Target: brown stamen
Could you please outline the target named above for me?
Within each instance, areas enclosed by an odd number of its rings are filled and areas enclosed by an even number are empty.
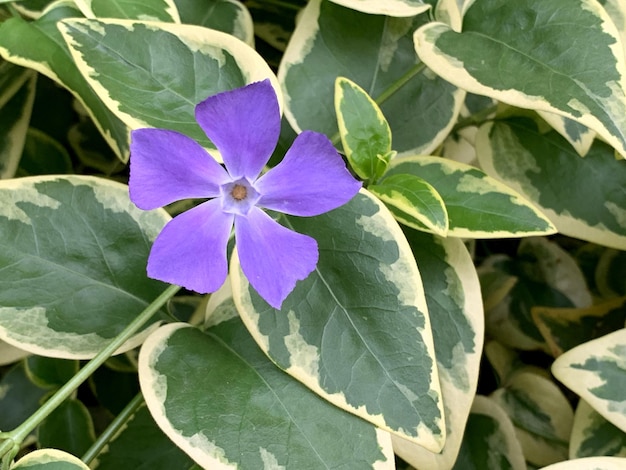
[[[234,199],[238,201],[244,200],[247,196],[247,188],[244,186],[237,184],[233,187],[231,194]]]

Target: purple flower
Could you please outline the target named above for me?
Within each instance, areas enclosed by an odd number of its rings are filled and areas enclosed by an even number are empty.
[[[345,204],[358,192],[361,184],[350,175],[333,145],[324,135],[310,131],[299,134],[279,165],[260,176],[276,145],[280,131],[280,111],[275,93],[269,79],[240,88],[211,96],[196,106],[195,113],[197,122],[222,155],[226,169],[217,163],[197,142],[182,134],[169,130],[149,128],[132,131],[131,139],[131,169],[129,187],[131,200],[140,208],[146,210],[158,208],[178,200],[192,198],[209,198],[205,202],[176,217],[166,225],[153,244],[148,261],[147,271],[149,277],[176,284],[200,293],[211,293],[221,287],[227,276],[227,244],[233,225],[242,270],[255,290],[273,307],[279,308],[298,280],[304,279],[314,270],[318,260],[318,249],[315,239],[285,228],[264,212],[262,208],[297,216],[316,216]]]

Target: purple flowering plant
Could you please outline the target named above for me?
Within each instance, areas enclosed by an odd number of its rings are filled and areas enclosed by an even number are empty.
[[[223,157],[225,169],[195,140],[175,131],[152,128],[136,129],[131,134],[130,198],[140,209],[151,210],[187,198],[209,198],[196,207],[176,217],[166,225],[153,244],[148,261],[148,277],[179,285],[199,293],[212,293],[222,286],[228,274],[227,245],[233,226],[242,270],[253,287],[272,306],[278,309],[299,280],[305,279],[315,268],[318,260],[317,242],[309,236],[295,232],[281,225],[262,209],[266,209],[290,215],[306,217],[320,215],[347,203],[359,190],[362,184],[351,176],[339,154],[325,135],[310,131],[300,133],[280,164],[265,173],[262,172],[278,142],[281,116],[278,100],[270,81],[266,80],[211,96],[195,107],[196,120]]]

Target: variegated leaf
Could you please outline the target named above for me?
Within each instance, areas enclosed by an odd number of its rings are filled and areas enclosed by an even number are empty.
[[[533,317],[553,356],[557,357],[564,352],[590,340],[594,339],[621,328],[626,324],[626,297],[621,297],[593,305],[589,307],[576,309],[572,308],[552,308],[540,306],[533,307],[531,311]]]
[[[488,257],[480,268],[481,280],[487,275],[494,276],[502,276],[506,278],[502,291],[496,294],[496,298],[492,299],[486,309],[486,324],[488,333],[502,343],[515,348],[527,350],[538,349],[546,349],[545,341],[532,318],[531,307],[536,306],[544,306],[558,308],[583,308],[591,305],[591,296],[583,274],[573,257],[555,243],[539,237],[523,239],[519,246],[517,257],[513,259],[501,256]]]
[[[81,72],[103,102],[132,129],[148,127],[164,128],[180,132],[196,140],[209,149],[215,149],[195,120],[194,109],[197,104],[213,94],[267,78],[278,88],[274,75],[262,57],[241,41],[225,33],[198,26],[127,20],[76,20],[64,20],[59,27]]]
[[[102,470],[139,469],[144,468],[152,470],[191,470],[197,468],[192,460],[161,431],[148,411],[147,407],[143,403],[125,424],[125,425],[112,439],[108,441],[107,445],[97,457],[97,469]]]
[[[570,459],[598,456],[615,456],[626,457],[626,433],[609,422],[592,408],[587,402],[581,399],[575,411],[573,427],[570,440],[569,455]]]
[[[128,187],[104,179],[84,176],[49,176],[0,181],[0,266],[0,338],[22,349],[41,355],[64,358],[87,358],[96,354],[161,293],[166,286],[145,276],[145,266],[151,243],[169,218],[165,211],[140,211],[128,200]],[[155,317],[146,329],[133,337],[118,352],[135,348],[156,326]]]
[[[10,178],[15,176],[21,157],[28,129],[35,95],[36,76],[34,72],[3,61],[0,65],[0,179]]]
[[[468,165],[437,157],[408,157],[394,159],[380,182],[385,183],[385,178],[400,174],[407,174],[420,177],[433,186],[444,202],[449,221],[448,236],[480,238],[497,238],[547,234],[555,232],[552,225],[531,203],[511,189],[477,169]],[[420,222],[413,219],[413,223]]]
[[[281,368],[332,403],[435,452],[441,449],[445,438],[444,417],[430,321],[420,275],[407,240],[387,208],[365,189],[345,205],[318,217],[280,219],[287,227],[315,238],[319,246],[319,260],[316,268],[285,300],[280,311],[272,308],[255,292],[241,272],[237,257],[233,256],[230,271],[235,302],[247,328],[266,354]]]
[[[580,157],[557,132],[540,133],[533,121],[526,119],[512,119],[487,124],[481,127],[476,139],[477,153],[481,167],[490,175],[501,180],[510,187],[523,194],[539,207],[563,234],[623,250],[626,246],[626,194],[623,189],[626,178],[626,162],[615,158],[613,148],[597,140],[584,158]],[[585,187],[584,191],[574,190]]]
[[[30,453],[18,460],[11,468],[11,470],[89,470],[89,467],[82,462],[79,458],[57,449],[40,449]]]
[[[92,446],[96,438],[93,419],[87,407],[80,401],[74,398],[69,398],[51,412],[39,425],[37,429],[37,438],[39,447],[59,449],[74,455],[82,455]]]
[[[227,33],[233,35],[253,47],[255,31],[251,15],[246,6],[238,0],[206,0],[199,2],[196,0],[173,0],[176,6],[180,15],[181,22],[187,24],[195,24]]]
[[[416,50],[421,60],[437,74],[461,88],[474,93],[486,95],[519,107],[552,112],[574,120],[594,130],[626,157],[626,66],[618,32],[605,10],[595,0],[519,0],[513,3],[506,0],[475,0],[463,17],[463,31],[458,33],[445,24],[437,22],[430,23],[417,30],[414,37]]]
[[[441,143],[453,125],[463,100],[465,93],[426,70],[415,55],[412,43],[412,34],[415,29],[429,20],[427,14],[406,18],[396,18],[362,13],[339,6],[327,0],[311,0],[302,13],[281,62],[278,74],[286,99],[285,114],[294,130],[311,129],[333,136],[337,131],[333,102],[334,83],[338,76],[346,77],[359,85],[378,103],[388,120],[393,136],[395,150],[402,153],[428,153]]]
[[[0,341],[0,366],[10,364],[16,362],[21,359],[28,356],[30,353],[26,351],[20,349],[8,344],[3,341]]]
[[[70,90],[84,106],[102,135],[121,161],[126,162],[129,156],[129,129],[107,109],[80,74],[57,28],[57,22],[66,18],[81,17],[80,12],[67,2],[62,1],[35,22],[27,22],[20,18],[14,17],[0,24],[0,53],[4,59],[22,66],[31,68],[45,75]]]
[[[27,132],[23,150],[16,176],[22,177],[49,174],[69,174],[73,173],[73,168],[71,158],[66,148],[57,141],[45,133],[35,128],[31,127]]]
[[[613,249],[606,249],[600,257],[595,273],[595,279],[598,290],[604,297],[609,298],[617,296],[626,296],[626,252]]]
[[[571,469],[580,470],[623,470],[626,466],[626,458],[612,457],[589,457],[583,458],[556,463],[542,468],[541,470],[573,470]]]
[[[448,233],[449,224],[447,211],[443,200],[434,187],[420,177],[410,174],[399,173],[386,176],[377,184],[371,185],[367,188],[382,201],[386,204],[391,212],[398,221],[412,228],[429,232],[445,237]]]
[[[406,17],[418,15],[430,9],[431,5],[426,0],[330,0],[339,5],[369,14],[384,15],[395,17]]]
[[[521,447],[510,419],[500,406],[494,400],[477,394],[474,400],[468,421],[459,455],[453,467],[446,467],[455,470],[466,470],[470,469],[483,470],[526,470],[526,465]]]
[[[282,372],[262,354],[239,319],[234,318],[214,326],[204,333],[185,324],[171,324],[161,328],[151,335],[142,347],[139,359],[139,373],[142,390],[150,412],[161,429],[198,464],[207,469],[252,469],[268,468],[301,470],[309,468],[394,469],[394,463],[389,434],[331,405]]]
[[[339,77],[335,83],[335,98],[334,102],[343,150],[353,170],[364,180],[369,179],[377,180],[384,172],[391,156],[392,145],[391,140],[391,131],[387,122],[379,107],[364,90],[355,83],[344,77]]]
[[[568,351],[555,360],[552,366],[552,372],[556,378],[586,401],[599,413],[616,426],[626,433],[626,399],[624,392],[626,385],[626,364],[624,359],[626,352],[626,329],[622,329],[588,342]]]
[[[0,409],[2,409],[0,416],[0,430],[5,431],[13,430],[34,413],[40,406],[41,401],[49,391],[38,387],[30,381],[25,371],[25,367],[23,362],[19,362],[12,367],[4,374],[0,380],[0,390],[2,390],[0,397]]]
[[[531,372],[521,371],[513,375],[503,388],[497,389],[491,396],[507,413],[514,425],[516,434],[521,444],[526,460],[536,465],[547,465],[567,458],[568,452],[568,443],[573,421],[573,411],[567,399],[554,382],[544,377]]]
[[[174,0],[73,0],[86,18],[118,18],[133,19],[147,21],[160,21],[180,23],[180,19],[178,13]]]
[[[462,241],[454,238],[442,238],[406,229],[406,235],[416,260],[422,272],[429,274],[422,279],[431,320],[446,422],[446,441],[441,453],[434,453],[392,434],[394,452],[417,469],[441,470],[450,469],[456,460],[463,437],[470,408],[475,397],[484,333],[484,318],[477,275],[471,257]]]
[[[596,132],[577,122],[559,115],[543,111],[538,111],[538,115],[546,121],[557,132],[565,138],[580,156],[585,156],[588,152],[592,145],[596,136]]]

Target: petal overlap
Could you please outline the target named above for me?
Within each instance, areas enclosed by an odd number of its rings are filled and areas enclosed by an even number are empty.
[[[213,95],[196,106],[196,120],[220,152],[231,176],[235,179],[245,176],[249,179],[256,179],[267,162],[277,144],[280,131],[280,110],[275,92],[268,79],[242,88]]]
[[[221,210],[221,205],[219,199],[212,199],[179,215],[168,223],[157,237],[150,252],[147,271],[150,277],[181,286],[199,293],[209,293],[219,289],[226,279],[227,267],[226,248],[233,224],[233,215],[225,213]]]
[[[133,131],[130,148],[131,154],[129,189],[131,201],[141,209],[149,210],[164,206],[178,200],[215,197],[219,194],[219,186],[229,180],[228,174],[197,142],[182,134],[168,130],[147,128]]]
[[[255,186],[262,195],[258,203],[260,206],[292,215],[303,216],[315,216],[332,210],[348,202],[359,190],[362,185],[351,176],[337,151],[325,135],[310,131],[304,131],[297,137],[281,163],[260,178]]]
[[[272,307],[280,309],[283,301],[293,289],[297,281],[305,279],[315,268],[318,260],[318,252],[317,243],[313,238],[290,230],[281,225],[260,209],[255,207],[250,212],[247,217],[237,216],[235,222],[235,235],[237,242],[239,258],[242,270],[252,286]]]

